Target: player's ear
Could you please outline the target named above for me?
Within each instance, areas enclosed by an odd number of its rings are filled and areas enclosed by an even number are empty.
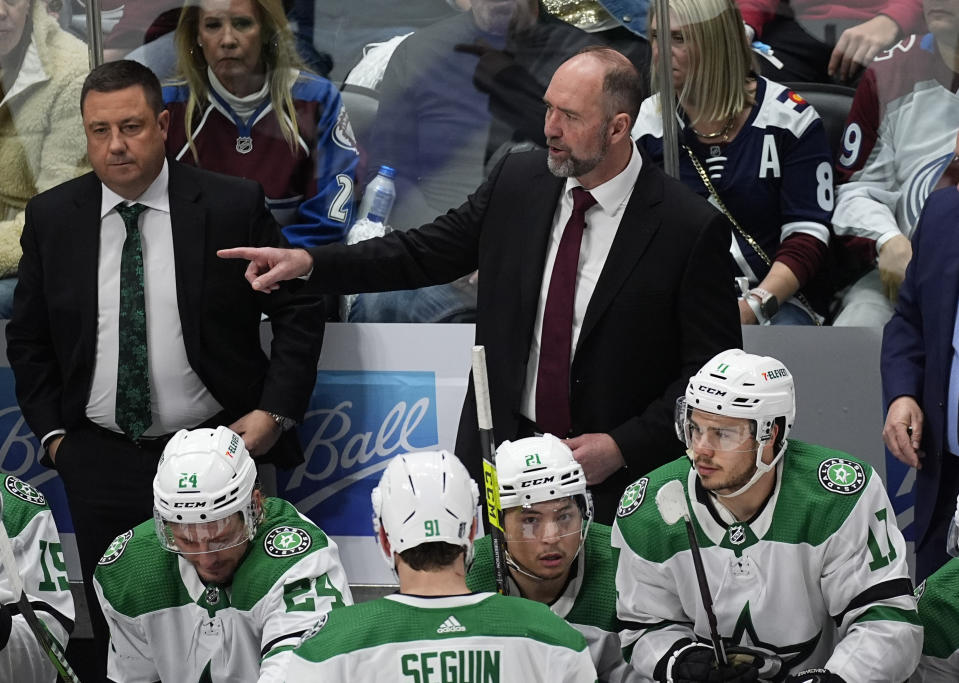
[[[470,531],[469,536],[469,540],[471,543],[474,541],[477,527],[477,523],[475,517],[474,517]]]
[[[379,542],[383,550],[389,558],[392,554],[391,547],[388,539],[384,529],[381,524],[378,531]]]

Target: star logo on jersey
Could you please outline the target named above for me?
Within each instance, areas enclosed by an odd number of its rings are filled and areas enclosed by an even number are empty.
[[[296,647],[298,647],[319,633],[321,629],[325,626],[329,617],[329,613],[323,613],[309,629],[303,633],[298,642]]]
[[[312,540],[308,533],[301,529],[288,526],[281,526],[273,529],[267,534],[264,540],[264,549],[269,556],[280,558],[301,554],[310,548],[312,544]]]
[[[128,543],[132,538],[134,533],[132,529],[115,538],[111,543],[102,557],[99,561],[98,565],[108,565],[117,561],[123,553]]]
[[[749,602],[747,602],[740,614],[729,642],[734,645],[739,645],[763,651],[780,659],[782,663],[780,671],[788,671],[808,659],[815,650],[822,635],[821,629],[809,640],[795,644],[777,645],[760,640],[752,621]]]
[[[465,632],[467,629],[459,622],[455,616],[451,615],[437,628],[437,633],[441,634],[459,632]]]
[[[866,478],[864,468],[859,463],[841,458],[830,458],[821,463],[818,472],[820,482],[824,488],[833,492],[846,495],[853,494],[859,491],[865,486]]]
[[[29,484],[9,474],[5,479],[4,484],[7,491],[16,497],[27,502],[41,506],[46,504],[45,498],[42,493]]]
[[[617,513],[617,517],[625,517],[631,514],[642,504],[649,480],[646,476],[628,486],[622,497]]]

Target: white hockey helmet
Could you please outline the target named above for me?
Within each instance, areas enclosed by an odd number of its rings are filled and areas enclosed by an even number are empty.
[[[693,459],[690,417],[694,409],[714,414],[751,420],[755,430],[756,447],[755,458],[757,472],[748,484],[729,496],[738,495],[748,489],[763,474],[773,469],[786,450],[787,438],[795,419],[795,394],[793,377],[782,362],[770,357],[750,354],[738,349],[730,349],[720,353],[704,365],[690,380],[684,397],[678,399],[675,413],[677,436],[687,445],[689,457]],[[780,425],[776,446],[776,453],[771,463],[763,463],[762,452],[773,437],[773,427],[778,421]]]
[[[222,550],[252,539],[256,532],[262,513],[253,496],[257,478],[256,467],[241,437],[226,426],[213,429],[180,430],[170,439],[163,452],[153,484],[156,531],[162,546],[168,550],[188,554]],[[232,521],[235,513],[242,513],[242,526]]]
[[[408,453],[395,456],[387,466],[378,485],[371,493],[374,529],[378,535],[383,528],[392,550],[386,558],[389,567],[396,567],[393,555],[429,542],[444,542],[466,548],[468,566],[472,557],[472,542],[470,537],[479,497],[478,488],[459,459],[447,450]]]

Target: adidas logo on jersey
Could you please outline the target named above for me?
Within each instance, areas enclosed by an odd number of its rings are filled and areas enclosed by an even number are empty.
[[[466,628],[456,619],[456,617],[452,615],[446,619],[436,631],[439,634],[457,632],[465,632]]]

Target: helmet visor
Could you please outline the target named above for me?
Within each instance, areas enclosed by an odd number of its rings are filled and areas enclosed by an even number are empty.
[[[169,551],[185,555],[192,555],[217,552],[235,547],[251,539],[252,535],[242,513],[236,513],[224,519],[201,523],[168,522],[155,513],[155,519],[157,534],[163,547]]]
[[[585,522],[582,507],[572,496],[548,501],[508,509],[505,516],[504,535],[507,543],[522,542],[553,542],[569,536],[581,537]]]
[[[756,447],[755,439],[756,435],[755,422],[749,419],[728,417],[689,408],[683,397],[677,401],[675,415],[677,430],[682,436],[687,448],[715,450],[729,452],[753,452]]]

